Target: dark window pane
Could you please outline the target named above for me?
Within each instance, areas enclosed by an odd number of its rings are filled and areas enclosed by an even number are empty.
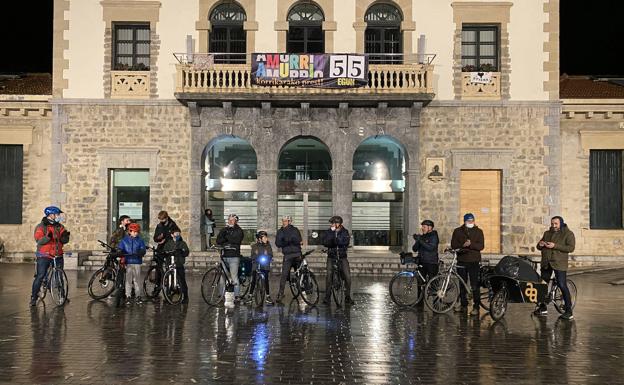
[[[498,27],[483,25],[464,25],[462,32],[462,66],[470,65],[475,67],[469,70],[498,71],[498,53],[499,49],[498,34]]]
[[[307,50],[306,53],[323,53],[324,51],[324,46],[323,42],[308,42],[307,46]]]
[[[291,40],[304,40],[304,36],[305,32],[303,27],[290,27],[289,30],[288,35],[288,39]]]
[[[622,151],[596,150],[591,150],[590,156],[590,228],[603,229],[618,229],[623,227],[622,218]]]
[[[0,145],[0,212],[3,212],[0,216],[0,224],[22,224],[23,179],[23,145]]]
[[[115,30],[113,35],[115,39],[114,46],[113,70],[149,70],[150,38],[150,30],[148,26],[142,25],[114,25]]]
[[[287,47],[287,51],[290,53],[302,53],[305,51],[303,42],[289,42],[288,46]]]
[[[245,40],[246,38],[246,31],[241,27],[232,27],[230,30],[230,39],[233,40]]]

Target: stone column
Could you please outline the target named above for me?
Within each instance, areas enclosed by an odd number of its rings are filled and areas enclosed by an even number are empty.
[[[410,250],[412,234],[419,232],[420,223],[419,212],[419,193],[420,169],[409,169],[404,173],[405,181],[405,185],[403,201],[404,203],[404,220],[403,249],[406,250]]]
[[[352,168],[345,168],[347,167],[334,170],[331,171],[332,178],[332,205],[333,215],[340,215],[343,219],[343,226],[347,228],[351,233],[352,213],[352,182],[353,172]]]
[[[277,181],[278,173],[277,169],[269,169],[259,168],[257,172],[257,222],[258,230],[264,230],[268,232],[270,239],[274,239],[277,227],[277,211],[278,189]]]
[[[193,251],[201,251],[204,247],[205,242],[203,238],[201,226],[203,219],[203,205],[205,193],[205,187],[203,170],[198,167],[200,165],[192,164],[190,172],[190,209],[189,248]]]

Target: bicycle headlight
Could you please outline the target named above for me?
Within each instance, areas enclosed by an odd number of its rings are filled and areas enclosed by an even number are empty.
[[[261,255],[259,258],[259,263],[262,265],[264,265],[268,263],[269,259],[267,255]]]

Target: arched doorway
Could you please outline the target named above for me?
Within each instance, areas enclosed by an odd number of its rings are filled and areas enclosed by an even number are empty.
[[[354,246],[400,247],[403,243],[403,206],[405,182],[403,175],[405,168],[405,152],[402,146],[390,136],[376,136],[364,140],[355,151],[353,159],[353,171],[352,230]]]
[[[313,233],[319,234],[328,228],[328,220],[332,215],[332,193],[331,178],[332,160],[328,147],[317,138],[301,136],[294,139],[285,144],[280,152],[278,166],[279,170],[278,179],[278,227],[281,226],[281,218],[285,215],[293,216],[293,224],[299,228],[302,234],[304,245],[315,245],[320,243],[320,237],[313,237]]]
[[[250,243],[255,239],[254,235],[257,227],[257,159],[255,151],[249,142],[243,139],[231,136],[215,138],[205,149],[203,154],[204,162],[204,209],[211,208],[218,228],[223,228],[229,214],[233,213],[239,216],[239,224],[245,232],[245,238],[244,243]]]

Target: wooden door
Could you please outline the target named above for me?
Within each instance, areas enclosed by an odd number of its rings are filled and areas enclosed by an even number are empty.
[[[463,215],[468,212],[475,214],[475,223],[484,232],[485,244],[484,253],[501,253],[501,185],[502,175],[500,170],[462,170],[460,180],[460,223],[463,223]]]

